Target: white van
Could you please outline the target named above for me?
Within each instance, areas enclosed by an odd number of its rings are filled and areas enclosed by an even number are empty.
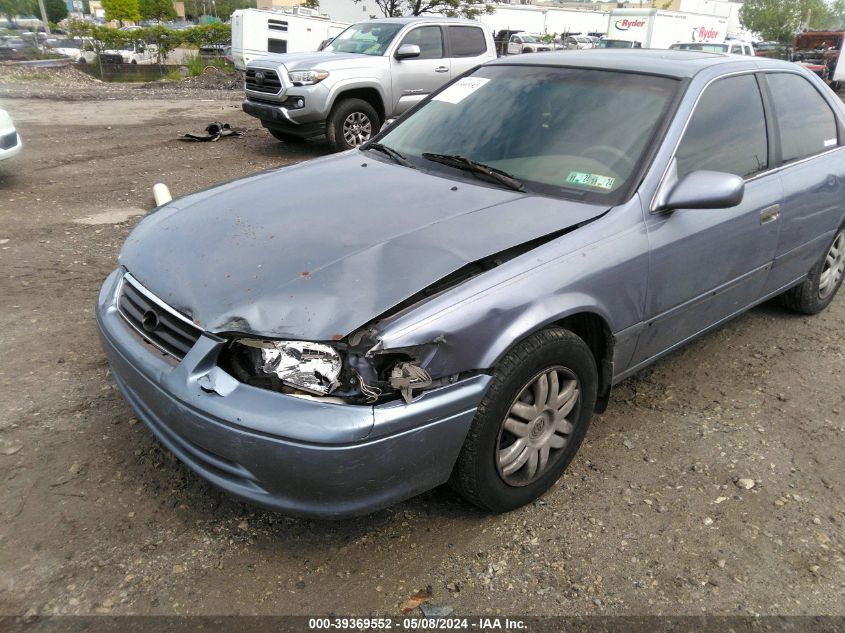
[[[755,52],[751,43],[735,40],[726,40],[725,42],[719,43],[698,42],[680,43],[673,44],[669,48],[675,50],[686,50],[740,55],[751,56],[755,56]]]

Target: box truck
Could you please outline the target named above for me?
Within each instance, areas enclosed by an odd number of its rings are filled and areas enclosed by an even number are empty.
[[[247,63],[253,59],[275,53],[292,53],[317,51],[323,43],[335,37],[345,29],[349,24],[330,20],[327,16],[320,15],[318,11],[303,7],[275,10],[259,9],[246,9],[234,11],[231,18],[232,32],[232,56],[235,67],[239,70],[245,70]]]
[[[656,48],[667,49],[673,44],[681,42],[724,42],[727,34],[728,23],[727,19],[719,16],[650,9],[618,9],[610,13],[606,39],[620,40],[638,43],[644,48]]]

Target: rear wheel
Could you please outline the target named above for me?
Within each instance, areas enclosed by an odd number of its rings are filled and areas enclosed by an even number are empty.
[[[825,254],[817,264],[811,270],[804,282],[784,293],[783,302],[789,308],[808,315],[816,314],[822,311],[831,303],[842,283],[845,276],[845,227],[841,227],[837,233]]]
[[[358,147],[371,139],[379,131],[381,123],[375,110],[368,102],[358,99],[344,99],[336,104],[330,113],[327,123],[327,136],[330,143],[340,152]]]
[[[531,335],[509,352],[496,368],[491,384],[479,407],[452,474],[450,483],[467,501],[492,512],[505,512],[529,503],[543,494],[556,482],[576,453],[584,437],[595,406],[598,380],[595,359],[583,340],[567,330],[552,328]]]
[[[292,144],[299,144],[304,143],[306,139],[298,136],[293,135],[283,132],[268,128],[268,132],[277,140]]]

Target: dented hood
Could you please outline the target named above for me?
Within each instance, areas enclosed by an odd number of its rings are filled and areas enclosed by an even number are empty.
[[[603,207],[536,196],[434,175],[378,160],[368,154],[355,151],[248,177],[175,200],[145,217],[131,233],[122,250],[119,262],[153,293],[209,331],[250,333],[261,336],[326,341],[343,337],[405,299],[466,264],[591,219],[607,210]]]

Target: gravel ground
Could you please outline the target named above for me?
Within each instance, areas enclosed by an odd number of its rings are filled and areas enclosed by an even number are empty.
[[[471,510],[445,487],[360,519],[332,523],[290,518],[241,504],[207,485],[160,447],[116,392],[97,339],[92,310],[99,283],[115,265],[117,250],[139,215],[152,206],[151,185],[165,181],[177,195],[236,177],[327,153],[323,141],[290,148],[274,141],[239,109],[239,91],[101,84],[70,69],[46,77],[0,76],[0,98],[18,123],[26,148],[19,158],[0,164],[0,346],[0,606],[0,614],[400,614],[400,605],[422,589],[421,598],[464,614],[660,615],[845,614],[845,473],[842,448],[845,431],[843,376],[845,296],[820,316],[806,319],[765,304],[618,386],[607,413],[595,418],[583,448],[560,483],[535,505],[498,517]],[[204,144],[180,144],[175,137],[217,119],[245,130],[245,136]]]

